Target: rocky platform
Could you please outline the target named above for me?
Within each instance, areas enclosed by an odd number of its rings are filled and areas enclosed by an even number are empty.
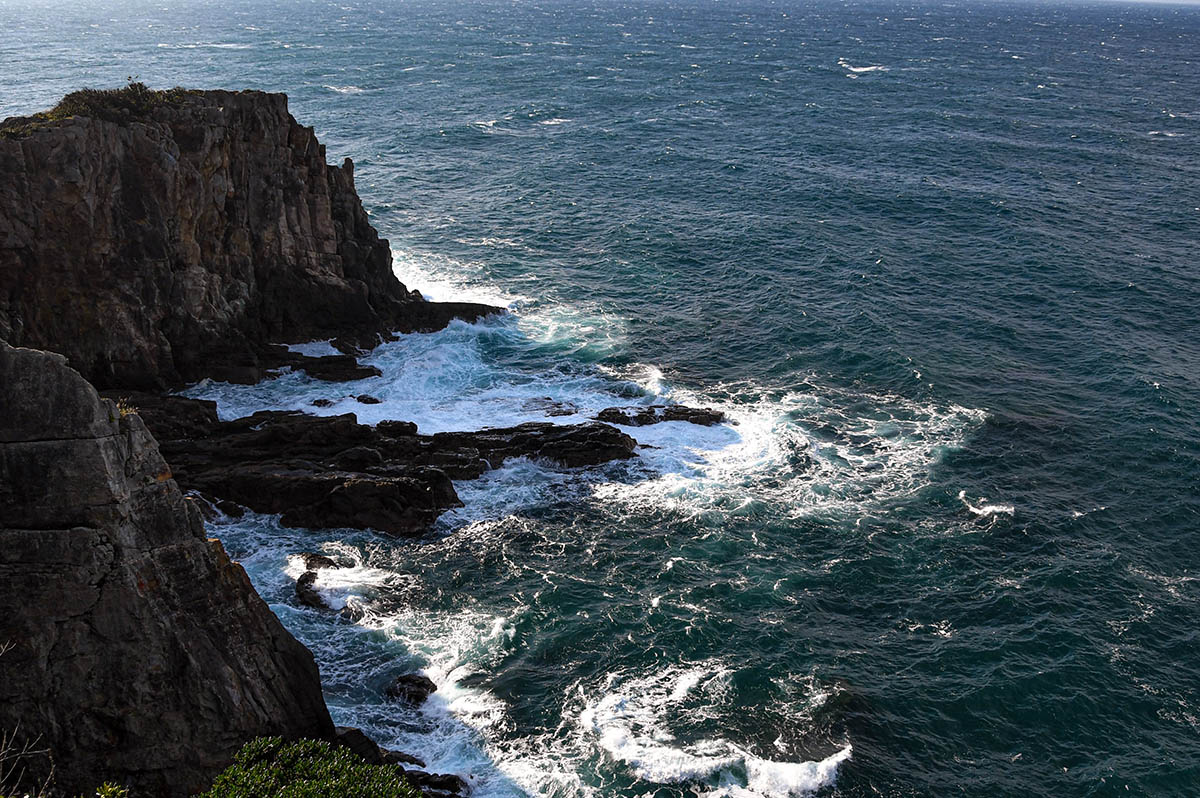
[[[606,424],[557,425],[550,423],[527,423],[516,427],[420,435],[413,423],[387,420],[373,427],[357,423],[354,414],[320,417],[297,412],[264,411],[233,421],[219,421],[214,402],[171,395],[111,391],[126,407],[135,408],[157,439],[179,485],[211,498],[231,501],[261,513],[279,513],[284,525],[311,528],[367,528],[400,536],[422,535],[443,511],[461,505],[451,480],[475,478],[512,458],[529,457],[571,469],[636,457],[634,438]]]

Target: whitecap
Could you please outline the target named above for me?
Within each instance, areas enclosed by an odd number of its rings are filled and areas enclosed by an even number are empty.
[[[873,65],[858,67],[852,66],[845,58],[840,58],[837,64],[852,73],[858,74],[879,71],[888,71],[888,67],[881,65]]]
[[[958,497],[967,509],[975,515],[982,517],[994,517],[1000,515],[1005,515],[1012,516],[1016,510],[1012,504],[988,504],[986,499],[982,499],[979,504],[972,504],[966,497],[965,491],[960,491]]]

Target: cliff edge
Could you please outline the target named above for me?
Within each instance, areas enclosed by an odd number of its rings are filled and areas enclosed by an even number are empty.
[[[230,561],[219,541],[207,539],[197,509],[182,494],[140,418],[105,400],[59,355],[0,344],[0,586],[0,647],[0,729],[52,752],[56,787],[69,795],[88,794],[106,777],[133,786],[137,795],[185,796],[206,788],[243,742],[260,735],[332,738],[334,730],[322,696],[318,672],[311,653],[290,635],[253,589],[242,567]],[[45,774],[45,758],[24,762],[29,787]]]
[[[355,189],[353,162],[330,167],[312,128],[300,126],[288,111],[286,95],[249,91],[152,91],[135,83],[123,90],[77,92],[49,113],[0,123],[0,194],[0,339],[15,345],[60,352],[95,387],[162,389],[207,377],[253,383],[281,361],[272,343],[340,338],[346,347],[370,346],[392,333],[439,330],[455,317],[472,321],[499,309],[470,303],[431,303],[401,284],[392,272],[390,247],[371,225]]]

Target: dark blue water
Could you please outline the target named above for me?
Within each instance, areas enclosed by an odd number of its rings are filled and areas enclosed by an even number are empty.
[[[577,474],[522,462],[458,487],[467,505],[415,547],[365,535],[283,530],[268,516],[215,526],[285,622],[317,652],[335,716],[474,778],[478,795],[1073,796],[1200,794],[1200,114],[1200,7],[1161,5],[1010,3],[415,2],[264,2],[114,5],[0,3],[0,115],[33,112],[80,85],[117,86],[132,74],[154,86],[249,87],[288,92],[293,113],[328,144],[330,161],[354,157],[359,189],[406,282],[433,295],[496,298],[513,306],[510,319],[404,339],[375,353],[385,376],[360,387],[386,400],[372,408],[339,403],[365,420],[412,417],[427,431],[544,418],[547,396],[587,413],[612,404],[669,400],[724,407],[736,423],[713,431],[677,424],[641,429],[642,463]],[[318,547],[356,563],[323,587],[367,614],[359,624],[337,624],[287,605],[297,551]],[[266,406],[301,407],[332,389],[295,376],[251,389],[199,385],[231,414]],[[422,712],[401,711],[378,697],[389,676],[417,666],[439,681],[439,697]]]

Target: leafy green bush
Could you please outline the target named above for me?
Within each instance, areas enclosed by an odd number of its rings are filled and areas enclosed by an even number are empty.
[[[336,748],[325,742],[305,739],[286,743],[278,737],[256,739],[246,744],[236,755],[234,764],[218,776],[212,787],[198,798],[419,798],[420,793],[405,780],[400,769],[393,765],[370,765],[346,748]]]

